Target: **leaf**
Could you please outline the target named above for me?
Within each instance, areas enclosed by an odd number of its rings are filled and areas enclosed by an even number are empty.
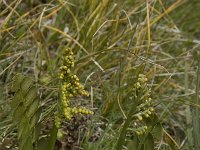
[[[151,134],[154,135],[152,136],[158,140],[160,140],[162,138],[163,134],[163,130],[161,129],[163,129],[161,124],[159,123],[157,123],[154,127],[152,131],[151,130]]]
[[[22,144],[20,150],[33,150],[32,136],[30,135],[28,136],[27,136],[21,144]]]
[[[40,131],[42,127],[41,123],[39,123],[35,125],[33,131],[33,138],[32,139],[33,143],[37,144],[36,145],[36,147],[38,143],[37,143],[39,139],[40,135]]]
[[[22,117],[23,116],[25,111],[25,107],[24,107],[23,103],[19,103],[21,104],[17,107],[18,108],[14,110],[13,115],[13,121],[16,122],[20,121]]]
[[[27,108],[26,114],[28,118],[30,118],[35,114],[39,107],[39,100],[37,99],[35,99],[31,105]]]
[[[25,96],[30,88],[32,86],[33,82],[30,78],[27,77],[25,78],[24,79],[21,83],[21,87],[20,90],[23,96]]]
[[[40,132],[36,125],[39,119],[41,113],[41,109],[39,109],[39,102],[40,102],[39,98],[37,94],[37,88],[33,85],[33,81],[28,77],[24,77],[23,75],[19,74],[13,78],[13,86],[12,88],[15,93],[14,97],[11,103],[11,106],[13,110],[13,122],[18,122],[18,136],[20,148],[20,150],[33,150],[33,142],[37,143],[38,138]]]
[[[48,138],[46,137],[41,138],[38,142],[38,147],[37,145],[38,149],[39,150],[43,150],[47,149],[49,143],[48,142]]]
[[[148,127],[149,128],[153,129],[154,126],[159,122],[160,122],[156,114],[152,114],[151,117],[148,118],[144,118],[145,122]]]
[[[24,104],[26,108],[27,107],[37,98],[37,88],[35,87],[31,87],[26,95]]]
[[[49,135],[48,142],[48,150],[54,150],[55,144],[57,137],[58,128],[55,126],[55,123],[53,127],[51,130],[50,137]]]
[[[127,143],[127,145],[128,149],[133,150],[138,150],[139,142],[137,135],[134,133],[134,136],[132,140]]]
[[[11,106],[12,110],[18,109],[16,108],[21,104],[19,103],[23,103],[24,99],[23,101],[23,95],[22,97],[21,92],[17,92],[16,94],[15,92],[15,95],[11,103]]]
[[[33,117],[31,117],[29,124],[31,130],[35,125],[36,125],[40,117],[41,113],[41,109],[39,108],[35,114],[34,113]]]
[[[154,140],[153,136],[149,133],[146,138],[145,141],[144,146],[144,150],[154,150]]]
[[[30,131],[28,119],[25,115],[21,120],[19,124],[18,131],[18,139],[25,139],[29,134],[30,136]]]
[[[12,90],[13,92],[17,92],[20,88],[21,83],[24,79],[25,78],[22,74],[18,74],[16,75],[15,75],[13,79]]]

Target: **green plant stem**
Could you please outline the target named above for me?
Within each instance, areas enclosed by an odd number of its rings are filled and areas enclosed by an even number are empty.
[[[186,117],[186,121],[187,129],[186,133],[188,138],[188,149],[192,149],[193,143],[192,128],[192,120],[191,116],[192,116],[189,103],[189,99],[186,104],[186,111],[185,109]],[[187,95],[188,91],[188,86],[189,84],[188,79],[189,81],[188,72],[189,68],[188,61],[188,57],[186,54],[185,63],[185,76],[184,80],[185,92]]]
[[[194,145],[194,149],[196,150],[200,150],[200,142],[199,138],[200,128],[200,122],[199,118],[200,114],[199,112],[199,108],[195,107],[195,109],[194,107],[192,112],[193,120],[193,129]],[[198,60],[198,66],[197,75],[196,90],[196,99],[195,97],[194,102],[196,105],[200,105],[199,98],[199,94],[200,78],[199,80],[200,74],[200,60]]]
[[[132,120],[132,115],[134,111],[135,110],[137,105],[135,104],[133,104],[133,105],[129,112],[126,120],[121,131],[118,141],[117,140],[116,150],[121,150],[123,147],[125,141],[125,137],[127,132],[127,128],[128,128]]]
[[[51,131],[51,134],[48,140],[48,150],[54,150],[55,144],[57,137],[58,128],[55,126],[55,123]]]

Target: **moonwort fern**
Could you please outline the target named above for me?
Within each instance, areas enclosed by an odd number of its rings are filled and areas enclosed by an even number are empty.
[[[32,80],[28,77],[26,77],[21,74],[17,74],[13,79],[12,90],[15,93],[13,99],[11,103],[11,107],[13,112],[13,123],[17,125],[17,133],[19,144],[19,146],[20,150],[31,150],[36,149],[37,145],[37,140],[38,136],[36,136],[37,131],[37,124],[41,113],[40,110],[40,100],[37,94],[37,89]]]
[[[152,132],[154,127],[157,131],[160,126],[156,127],[157,121],[156,115],[154,113],[154,109],[152,103],[151,94],[151,90],[147,85],[147,79],[145,75],[139,73],[137,81],[134,85],[130,95],[129,98],[132,102],[130,106],[131,106],[127,114],[127,117],[120,132],[120,134],[116,145],[116,149],[118,150],[122,150],[124,145],[130,145],[125,143],[127,142],[125,141],[130,141],[130,139],[126,139],[128,134],[134,135],[134,140],[133,138],[134,145],[134,149],[139,150],[153,150],[154,148],[154,141],[153,137],[154,135]],[[133,131],[129,131],[130,127],[134,129]],[[161,133],[162,132],[160,128],[159,133]]]

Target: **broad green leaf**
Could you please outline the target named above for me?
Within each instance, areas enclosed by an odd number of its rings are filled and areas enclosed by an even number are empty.
[[[30,134],[30,128],[28,120],[29,119],[25,116],[24,115],[20,122],[18,128],[18,139],[22,139],[26,138],[26,136]]]
[[[24,95],[25,96],[30,88],[32,86],[33,82],[30,78],[26,77],[21,83],[21,87],[20,90],[23,96]]]
[[[22,97],[21,92],[17,92],[14,97],[11,103],[11,107],[13,111],[14,110],[17,109],[20,104],[21,102],[22,104],[24,100],[23,99],[23,95]]]
[[[29,122],[29,126],[31,130],[37,123],[40,117],[41,113],[41,109],[38,109],[33,116],[33,118],[32,116]]]
[[[37,88],[35,87],[31,87],[27,93],[25,97],[25,102],[24,103],[25,107],[28,107],[37,97]]]
[[[18,75],[15,75],[13,79],[12,90],[14,92],[18,91],[20,88],[22,80],[23,81],[25,77],[21,74],[16,74]]]
[[[16,122],[20,121],[23,116],[25,112],[25,108],[23,104],[24,103],[19,103],[21,104],[17,107],[18,108],[14,110],[13,115],[13,121]]]
[[[32,139],[33,143],[37,144],[38,141],[40,136],[40,131],[42,127],[41,123],[39,123],[35,125],[33,131],[33,138]]]
[[[38,150],[46,150],[48,146],[49,142],[48,144],[48,138],[47,137],[43,137],[45,138],[41,138],[38,142],[38,146],[37,144]]]
[[[154,140],[153,136],[149,133],[146,138],[145,141],[144,146],[144,150],[154,150]]]
[[[31,118],[36,112],[38,110],[39,106],[39,100],[37,99],[35,99],[32,104],[28,107],[26,113],[27,117]]]
[[[162,127],[160,123],[158,123],[153,127],[153,131],[152,129],[151,133],[155,139],[156,138],[158,140],[160,140],[162,137],[163,136],[163,132]]]
[[[41,113],[41,109],[37,109],[39,108],[39,99],[37,95],[37,88],[33,85],[33,81],[31,79],[20,74],[19,74],[14,77],[13,82],[13,90],[15,93],[13,100],[11,103],[11,105],[13,112],[13,120],[14,122],[18,121],[18,136],[20,148],[20,150],[33,150],[33,142],[37,142],[39,135],[40,130],[37,130],[37,126],[36,125],[39,119]],[[37,131],[37,135],[36,133],[35,131]]]
[[[136,134],[134,134],[134,136],[132,140],[130,141],[128,141],[127,145],[128,149],[133,150],[138,150],[139,142],[138,138]]]
[[[57,136],[58,129],[55,125],[55,123],[53,127],[51,130],[50,137],[49,135],[48,142],[48,150],[54,150],[56,140]]]
[[[32,136],[30,135],[29,135],[25,138],[24,139],[24,140],[21,144],[21,149],[19,150],[33,150]]]

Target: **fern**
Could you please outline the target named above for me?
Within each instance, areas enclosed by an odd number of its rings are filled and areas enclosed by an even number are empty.
[[[37,88],[33,85],[33,81],[28,77],[26,77],[21,74],[17,74],[13,79],[12,91],[15,93],[13,99],[11,103],[11,105],[13,112],[13,123],[16,123],[18,132],[17,132],[20,150],[31,150],[35,149],[33,145],[35,144],[33,143],[37,143],[37,137],[35,137],[36,127],[37,124],[41,113],[40,112],[40,102],[39,98],[37,94]]]
[[[139,139],[139,143],[138,149],[142,149],[141,148],[146,146],[148,142],[151,143],[151,147],[149,144],[149,150],[155,149],[154,148],[154,142],[152,136],[150,132],[151,128],[152,128],[153,122],[150,121],[154,119],[154,109],[152,105],[151,95],[151,90],[147,85],[147,80],[148,80],[145,75],[139,73],[138,78],[136,83],[135,83],[130,95],[129,99],[131,100],[131,107],[127,114],[128,114],[124,124],[121,130],[116,146],[116,150],[122,150],[124,145],[126,141],[126,136],[128,132],[129,127],[133,128],[135,133],[135,137]],[[147,122],[152,122],[150,123]]]

